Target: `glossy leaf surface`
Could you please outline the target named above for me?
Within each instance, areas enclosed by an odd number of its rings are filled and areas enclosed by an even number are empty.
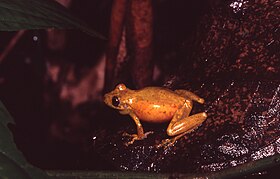
[[[7,126],[10,123],[14,123],[14,122],[11,116],[2,103],[0,101],[0,178],[20,178],[24,179],[41,178],[49,178],[47,177],[49,176],[39,169],[29,164],[25,159],[23,155],[17,148],[13,140],[13,139],[12,135]]]
[[[71,15],[68,10],[58,3],[53,0],[0,0],[0,31],[15,31],[23,29],[44,29],[48,28],[69,29],[78,29],[83,31],[88,34],[98,38],[105,39],[102,35],[89,28],[85,23]]]

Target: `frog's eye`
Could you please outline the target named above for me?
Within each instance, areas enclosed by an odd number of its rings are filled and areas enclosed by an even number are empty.
[[[120,103],[119,98],[117,96],[113,96],[112,101],[113,106],[118,107]]]

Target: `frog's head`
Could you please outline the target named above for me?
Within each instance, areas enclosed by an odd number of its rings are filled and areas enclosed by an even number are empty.
[[[126,109],[127,107],[126,103],[122,100],[122,98],[127,91],[128,90],[124,84],[118,84],[115,89],[112,91],[104,95],[104,100],[105,104],[106,104],[111,107],[115,109],[122,110]]]

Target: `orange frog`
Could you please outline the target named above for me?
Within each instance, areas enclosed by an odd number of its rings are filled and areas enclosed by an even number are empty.
[[[131,134],[132,140],[126,144],[128,145],[131,144],[136,140],[141,140],[147,137],[147,135],[152,132],[145,133],[142,126],[140,121],[159,123],[170,121],[167,130],[167,134],[170,136],[175,136],[171,139],[167,139],[161,142],[157,147],[169,145],[173,145],[176,140],[195,129],[205,121],[208,115],[204,112],[198,113],[193,115],[189,115],[192,109],[193,104],[192,101],[195,101],[202,104],[204,103],[204,100],[193,93],[185,90],[178,90],[172,91],[168,89],[160,87],[147,87],[140,90],[131,90],[127,88],[124,84],[119,84],[114,90],[104,95],[104,102],[109,106],[115,109],[119,110],[120,113],[124,115],[129,114],[136,124],[137,128],[137,134]]]

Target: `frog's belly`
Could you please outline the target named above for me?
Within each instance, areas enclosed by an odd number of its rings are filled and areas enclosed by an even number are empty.
[[[166,104],[162,105],[152,104],[144,104],[138,103],[136,107],[135,105],[133,109],[134,112],[141,121],[151,122],[158,123],[170,121],[174,115],[177,110],[178,110],[179,106],[175,104]]]

